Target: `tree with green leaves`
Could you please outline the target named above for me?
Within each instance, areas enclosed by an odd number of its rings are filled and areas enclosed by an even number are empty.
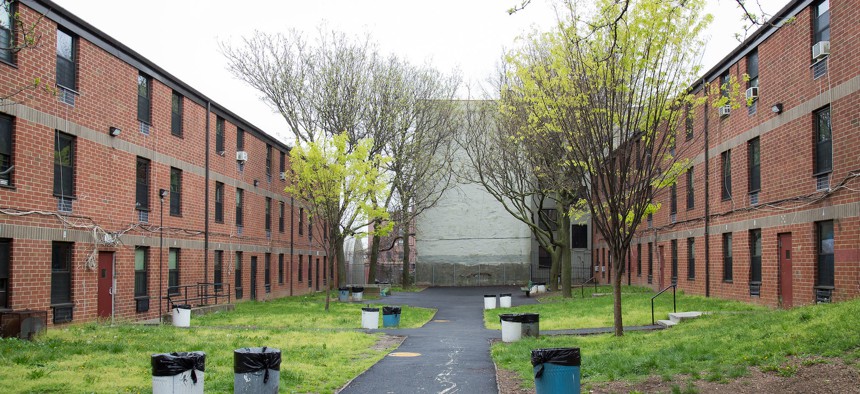
[[[372,196],[377,196],[387,193],[389,179],[378,170],[386,160],[379,155],[373,155],[369,153],[373,145],[372,139],[362,139],[350,146],[347,133],[340,133],[327,139],[319,138],[295,146],[290,152],[291,164],[290,182],[285,190],[307,205],[310,219],[316,223],[317,227],[326,229],[330,234],[316,234],[316,240],[335,239],[340,231],[353,233],[375,218],[387,219],[389,213],[371,202]],[[338,261],[344,261],[344,251],[342,245],[336,242],[321,243],[325,245],[328,256],[336,257]],[[386,234],[390,226],[373,228],[375,233]],[[326,310],[328,310],[332,281],[327,285]],[[353,223],[352,227],[342,227],[345,223]]]
[[[679,122],[693,100],[687,89],[698,76],[697,52],[702,46],[700,34],[711,18],[702,15],[704,0],[609,0],[587,1],[569,0],[564,3],[568,16],[551,32],[532,35],[523,48],[508,57],[512,81],[505,93],[517,104],[511,108],[525,109],[529,125],[520,131],[519,140],[541,139],[558,141],[567,153],[554,164],[563,168],[554,170],[572,175],[570,182],[584,185],[578,205],[588,208],[592,223],[613,260],[614,326],[616,335],[623,335],[621,283],[625,268],[623,264],[636,230],[644,216],[658,208],[654,203],[656,195],[674,183],[687,166],[675,151],[675,138]]]

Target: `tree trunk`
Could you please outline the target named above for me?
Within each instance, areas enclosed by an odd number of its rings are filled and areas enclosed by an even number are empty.
[[[410,256],[411,248],[409,242],[410,237],[409,232],[407,226],[407,231],[404,231],[403,246],[403,263],[402,286],[407,289],[411,284],[411,279],[409,270],[410,264]]]
[[[623,336],[622,306],[621,289],[622,280],[623,278],[624,264],[620,264],[616,263],[613,268],[615,275],[612,276],[614,303],[614,330],[615,336]],[[624,256],[625,251],[612,250],[611,252],[614,260],[617,262]]]
[[[560,215],[558,234],[558,239],[561,244],[561,282],[563,298],[571,298],[571,263],[570,232],[570,217],[566,214]]]
[[[372,238],[371,251],[369,262],[369,270],[367,282],[371,284],[376,282],[376,273],[379,255],[381,237],[375,234]],[[380,225],[380,222],[375,225]]]
[[[325,280],[328,278],[323,277],[323,279],[327,284],[326,288],[325,311],[328,312],[330,307],[331,291],[333,284],[333,280]],[[334,253],[333,243],[329,243],[326,247],[326,251],[328,256],[332,256]],[[325,265],[330,265],[331,259],[330,257]]]
[[[550,273],[549,277],[547,281],[548,291],[554,291],[558,290],[557,279],[559,275],[561,264],[562,257],[563,253],[562,254],[561,248],[554,244],[553,244],[549,252],[551,257],[551,262]]]
[[[334,239],[334,249],[333,254],[335,255],[330,257],[336,257],[337,273],[337,283],[342,285],[346,284],[346,269],[344,249],[344,238],[343,234],[338,234]]]

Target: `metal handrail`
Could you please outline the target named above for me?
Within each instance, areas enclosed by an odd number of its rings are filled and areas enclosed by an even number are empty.
[[[229,283],[198,283],[191,285],[185,285],[168,287],[167,296],[162,298],[167,300],[169,308],[173,308],[176,303],[182,302],[184,304],[209,305],[212,299],[215,305],[219,304],[219,299],[226,298],[228,304],[232,302],[230,287]],[[189,292],[195,293],[189,297]]]
[[[585,285],[591,282],[594,284],[594,288],[595,292],[596,292],[598,284],[595,276],[592,276],[592,277],[585,281],[579,284],[574,286],[575,287],[580,287],[581,289],[581,295],[583,299],[584,297],[584,289]]]
[[[673,289],[673,312],[675,313],[677,312],[676,303],[676,290],[677,284],[672,284],[662,290],[652,297],[651,298],[651,305],[652,325],[656,324],[655,323],[654,303],[654,299],[659,296],[666,291],[671,288]]]

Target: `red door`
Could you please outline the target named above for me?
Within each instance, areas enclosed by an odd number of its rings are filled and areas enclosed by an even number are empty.
[[[792,267],[791,260],[792,238],[791,233],[778,234],[779,264],[779,297],[780,305],[785,308],[790,308],[793,306],[792,285]]]
[[[99,252],[98,261],[98,317],[103,318],[110,318],[112,313],[112,298],[113,276],[113,270],[114,252]]]

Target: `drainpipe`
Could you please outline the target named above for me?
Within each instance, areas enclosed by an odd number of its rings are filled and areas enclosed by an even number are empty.
[[[704,170],[705,174],[704,187],[704,233],[705,255],[705,296],[710,298],[710,251],[709,228],[710,219],[709,170],[709,128],[708,115],[709,111],[707,99],[707,93],[704,78],[702,82],[703,91],[706,98],[704,106],[704,127],[703,131],[704,147]]]
[[[290,243],[290,258],[289,263],[290,271],[290,296],[293,296],[293,270],[294,248],[294,197],[291,196],[290,203],[290,216],[291,220],[290,225],[290,232],[291,236]]]
[[[207,101],[207,107],[205,123],[205,165],[204,212],[204,259],[203,282],[208,283],[209,241],[209,222],[210,208],[209,210],[210,166],[209,158],[210,150],[210,120],[211,102]],[[208,286],[204,286],[204,293],[208,296]]]

